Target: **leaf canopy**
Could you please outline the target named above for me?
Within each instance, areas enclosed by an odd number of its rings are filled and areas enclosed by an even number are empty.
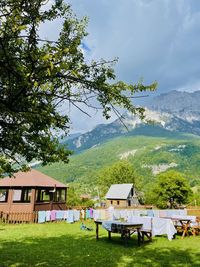
[[[85,30],[87,23],[87,18],[79,20],[73,13],[69,5],[65,4],[62,0],[53,2],[40,0],[1,0],[0,5],[0,158],[0,173],[11,173],[25,167],[26,163],[36,159],[45,164],[61,160],[67,162],[71,152],[59,145],[58,140],[55,134],[61,131],[68,132],[70,125],[70,117],[59,112],[59,106],[69,103],[84,113],[83,105],[102,110],[103,117],[109,118],[111,109],[118,114],[117,106],[124,108],[133,113],[143,114],[143,108],[133,106],[132,98],[136,92],[156,90],[156,82],[146,86],[141,82],[134,84],[127,84],[122,81],[116,81],[113,66],[114,61],[108,63],[104,60],[87,62],[82,47],[83,40],[87,34]],[[40,35],[40,28],[42,24],[62,18],[63,24],[57,40],[44,40]],[[98,104],[94,107],[94,100]]]

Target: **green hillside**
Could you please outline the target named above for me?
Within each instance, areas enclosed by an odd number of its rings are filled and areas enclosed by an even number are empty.
[[[198,136],[190,135],[178,134],[173,137],[131,136],[127,136],[115,138],[95,147],[86,150],[79,154],[74,154],[70,159],[70,164],[57,163],[44,167],[40,166],[36,168],[44,173],[49,175],[65,183],[74,183],[79,185],[83,192],[86,188],[92,190],[96,184],[98,171],[104,167],[111,165],[123,158],[131,162],[139,176],[141,177],[141,184],[146,190],[150,184],[153,183],[155,175],[152,171],[160,168],[162,169],[171,164],[172,168],[184,173],[190,182],[191,186],[194,186],[200,183],[200,139]]]

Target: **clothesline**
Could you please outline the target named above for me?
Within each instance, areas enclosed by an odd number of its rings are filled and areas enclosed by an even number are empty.
[[[72,223],[80,220],[81,219],[93,219],[93,210],[91,207],[90,209],[82,210],[75,210],[77,209],[69,210],[58,210],[38,211],[38,223],[43,223],[52,221],[56,221],[63,220],[69,223]]]
[[[128,209],[117,209],[111,208],[113,209],[107,208],[109,209],[94,210],[93,212],[93,216],[94,220],[119,220],[121,219],[126,221],[127,220],[132,216],[144,216],[155,217],[159,217],[163,218],[163,217],[182,216],[187,216],[187,210],[140,210],[132,209],[134,210]]]
[[[96,209],[88,208],[90,209],[82,210],[71,209],[69,210],[65,210],[39,211],[38,214],[38,223],[42,223],[52,221],[60,220],[64,220],[67,222],[72,223],[78,221],[82,219],[107,220],[121,220],[130,221],[132,216],[145,216],[162,218],[165,217],[170,217],[187,216],[187,210],[152,210],[120,209],[109,208],[107,209]],[[195,215],[193,219],[194,220],[196,219]]]

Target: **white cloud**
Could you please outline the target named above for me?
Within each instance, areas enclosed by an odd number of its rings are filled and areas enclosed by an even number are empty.
[[[84,41],[90,50],[86,52],[88,59],[93,58],[98,59],[103,58],[109,60],[119,56],[119,61],[116,67],[116,71],[118,78],[133,83],[144,76],[144,81],[148,83],[157,80],[159,84],[158,93],[169,91],[173,89],[178,89],[191,91],[199,89],[200,79],[200,34],[200,1],[176,0],[98,0],[71,0],[66,2],[71,3],[72,8],[79,17],[88,16],[89,20],[88,30],[89,35]],[[74,128],[84,128],[93,127],[96,123],[101,121],[101,115],[96,115],[91,119],[76,119],[81,117],[76,111],[71,112],[72,120],[75,121]],[[60,26],[59,22],[47,29],[43,29],[44,34],[52,34],[54,28],[56,31]]]
[[[117,67],[118,78],[133,82],[137,81],[140,77],[144,77],[147,82],[157,80],[164,91],[170,90],[177,87],[178,83],[186,83],[188,76],[195,75],[200,69],[198,62],[200,58],[200,54],[198,50],[200,43],[200,39],[197,34],[200,24],[200,17],[198,11],[193,15],[190,1],[180,0],[154,0],[150,1],[142,0],[131,0],[127,1],[121,0],[97,1],[83,0],[71,0],[72,8],[81,16],[88,15],[90,19],[88,30],[89,32],[88,43],[92,48],[93,52],[92,57],[99,58],[111,59],[115,57],[119,57],[119,63]]]

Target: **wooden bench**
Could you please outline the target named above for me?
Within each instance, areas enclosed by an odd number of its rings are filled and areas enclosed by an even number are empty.
[[[200,217],[197,217],[196,220],[196,224],[191,226],[192,231],[192,235],[195,236],[200,234]]]
[[[148,229],[142,229],[141,231],[140,229],[141,235],[142,243],[144,243],[144,238],[147,237],[149,241],[152,241],[152,230]]]

